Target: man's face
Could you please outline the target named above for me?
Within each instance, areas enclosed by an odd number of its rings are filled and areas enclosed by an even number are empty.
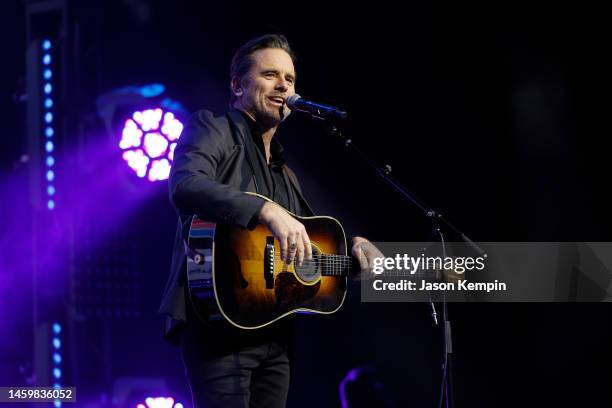
[[[273,127],[278,125],[290,112],[285,102],[287,98],[295,93],[295,69],[290,55],[285,50],[274,48],[269,48],[256,51],[251,56],[253,62],[249,71],[241,80],[233,79],[232,84],[232,89],[236,97],[234,106],[246,112],[262,125]]]

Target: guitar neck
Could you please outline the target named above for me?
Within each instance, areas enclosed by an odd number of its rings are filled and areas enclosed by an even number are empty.
[[[354,258],[350,256],[330,254],[321,254],[323,255],[318,255],[322,270],[321,274],[324,276],[347,276],[353,272],[357,273],[360,268],[358,261]],[[386,272],[387,276],[405,277],[415,279],[429,279],[436,278],[441,271],[430,271],[420,269],[416,271],[396,271]]]
[[[356,262],[352,257],[343,255],[327,254],[319,255],[322,269],[322,276],[348,276],[353,267]]]

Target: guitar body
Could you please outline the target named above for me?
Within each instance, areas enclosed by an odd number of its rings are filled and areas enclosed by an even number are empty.
[[[305,226],[313,247],[313,260],[304,262],[302,267],[284,263],[280,258],[280,246],[266,226],[258,225],[253,231],[238,227],[205,222],[194,217],[189,235],[187,268],[190,296],[197,313],[208,321],[224,319],[239,328],[252,329],[263,327],[287,315],[300,312],[329,314],[338,310],[342,305],[346,296],[348,263],[346,241],[343,229],[338,221],[330,217],[295,217]]]

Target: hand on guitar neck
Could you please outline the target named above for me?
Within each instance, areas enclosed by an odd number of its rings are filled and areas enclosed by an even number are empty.
[[[304,225],[301,223],[280,206],[272,202],[266,202],[261,209],[258,220],[269,229],[280,244],[281,250],[281,259],[289,265],[297,256],[297,264],[302,267],[304,259],[312,260],[312,246]]]
[[[374,276],[372,272],[374,265],[374,259],[380,257],[384,258],[384,256],[377,247],[373,245],[370,241],[362,237],[357,236],[353,238],[351,255],[358,260],[358,268],[354,268],[351,272],[352,279],[358,281],[370,278]]]

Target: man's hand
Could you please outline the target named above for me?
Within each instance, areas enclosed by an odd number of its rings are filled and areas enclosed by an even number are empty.
[[[277,204],[270,202],[266,202],[260,212],[258,220],[262,224],[268,227],[274,236],[279,241],[281,249],[281,259],[288,264],[294,261],[297,254],[297,265],[302,266],[304,259],[312,260],[312,249],[310,240],[303,224],[298,221],[285,210]]]
[[[360,268],[360,271],[357,275],[353,276],[353,280],[360,280],[367,279],[372,272],[374,265],[374,258],[384,258],[384,255],[368,240],[362,237],[353,237],[353,244],[351,252],[352,256],[358,260]]]

